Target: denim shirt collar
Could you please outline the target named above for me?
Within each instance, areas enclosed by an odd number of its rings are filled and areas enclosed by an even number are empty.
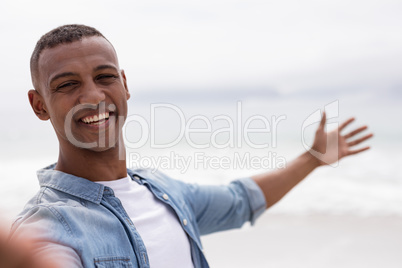
[[[40,186],[52,188],[86,200],[98,204],[100,204],[103,194],[105,186],[80,177],[65,173],[60,171],[54,170],[56,163],[38,171],[37,174]]]
[[[62,172],[63,171],[54,170],[56,163],[55,163],[37,171],[37,176],[41,187],[49,187],[86,200],[92,202],[96,204],[100,204],[103,194],[106,189],[113,193],[113,190],[101,184],[93,182],[87,179]],[[127,169],[127,174],[135,181],[141,185],[145,179],[139,176],[131,170]]]

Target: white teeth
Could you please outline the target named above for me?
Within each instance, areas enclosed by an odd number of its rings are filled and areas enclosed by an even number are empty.
[[[84,123],[89,124],[99,124],[99,120],[100,121],[104,119],[108,119],[109,117],[109,113],[107,112],[105,113],[101,113],[103,114],[96,115],[89,117],[90,116],[81,119]]]

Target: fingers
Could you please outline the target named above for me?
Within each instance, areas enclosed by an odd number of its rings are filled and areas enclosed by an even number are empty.
[[[367,134],[369,135],[365,135],[365,136],[358,139],[354,141],[348,142],[347,144],[349,147],[352,146],[359,144],[364,141],[374,136],[372,135],[374,134]]]
[[[326,120],[326,114],[324,110],[322,114],[322,119],[321,119],[319,127],[320,129],[324,129],[325,128]]]
[[[374,136],[372,135],[374,134],[370,133],[354,141],[347,143],[348,146],[353,146],[359,144],[364,141]],[[349,150],[347,154],[348,155],[352,155],[357,154],[359,153],[367,150],[370,149],[370,146],[366,146],[366,147],[359,149],[353,150]],[[352,136],[362,131],[368,127],[362,127],[350,133],[356,132],[357,133],[350,135]]]
[[[367,129],[367,126],[363,126],[343,136],[347,139],[354,136],[359,133]]]
[[[349,118],[348,120],[343,123],[339,126],[339,131],[341,131],[348,125],[356,119],[354,118]]]
[[[368,146],[360,149],[352,150],[348,151],[347,155],[353,155],[367,150],[371,148]]]

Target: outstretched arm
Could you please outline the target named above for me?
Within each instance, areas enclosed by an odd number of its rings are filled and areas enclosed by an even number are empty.
[[[15,240],[10,241],[7,237],[7,233],[5,229],[0,227],[0,267],[5,268],[23,268],[27,267],[34,268],[59,268],[62,266],[59,266],[54,263],[54,259],[50,261],[42,256],[39,257],[35,255],[35,250],[36,250],[34,242],[25,237],[21,239],[14,241]]]
[[[296,185],[306,177],[311,172],[317,167],[334,163],[344,157],[350,155],[356,154],[371,148],[367,146],[359,149],[352,149],[357,145],[373,136],[373,134],[367,134],[360,138],[355,140],[349,140],[356,135],[367,129],[367,126],[360,127],[352,131],[345,135],[341,135],[341,131],[355,119],[350,118],[333,131],[327,132],[325,130],[326,116],[324,111],[319,127],[316,132],[312,148],[308,151],[304,153],[288,164],[286,168],[254,176],[252,178],[259,186],[263,192],[266,199],[267,207],[268,208],[277,202]]]

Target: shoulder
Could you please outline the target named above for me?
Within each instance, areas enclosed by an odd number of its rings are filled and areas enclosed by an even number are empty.
[[[14,221],[11,227],[10,237],[14,239],[20,237],[26,237],[42,241],[51,241],[54,234],[58,234],[62,236],[72,232],[68,229],[68,225],[63,217],[59,212],[54,206],[47,204],[37,204],[30,207],[26,207],[17,217]]]
[[[82,202],[80,198],[74,196],[52,188],[44,186],[40,188],[40,189],[26,204],[23,210],[18,216],[19,216],[41,209],[50,210],[54,207],[64,207],[62,206],[72,207],[81,206]]]
[[[68,222],[68,214],[74,213],[72,210],[85,207],[83,203],[77,198],[51,188],[45,187],[41,187],[37,194],[32,197],[25,206],[23,210],[19,213],[13,222],[11,230],[13,232],[18,229],[28,229],[36,233],[40,231],[47,233],[51,230],[54,232],[62,232],[64,231],[71,232]]]

